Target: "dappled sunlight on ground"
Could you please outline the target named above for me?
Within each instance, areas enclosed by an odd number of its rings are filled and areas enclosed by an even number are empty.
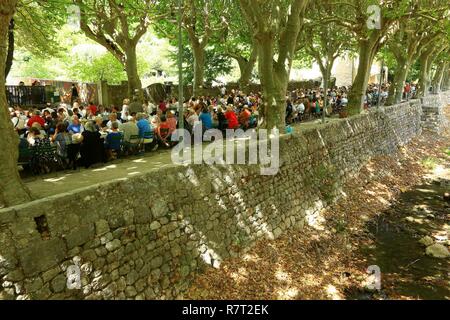
[[[374,238],[371,229],[379,227],[379,220],[395,209],[400,195],[422,184],[427,172],[420,162],[426,157],[434,157],[449,164],[450,158],[442,151],[448,146],[450,134],[443,138],[435,134],[425,133],[405,147],[401,148],[397,154],[390,157],[379,157],[371,161],[361,170],[360,174],[347,183],[338,202],[330,208],[322,211],[319,220],[317,216],[310,216],[311,225],[300,231],[290,230],[275,240],[259,240],[252,249],[240,258],[226,259],[219,270],[207,269],[205,273],[197,276],[185,298],[196,299],[381,299],[385,293],[375,294],[367,291],[363,288],[369,278],[366,270],[370,265],[372,256],[360,251],[361,247],[389,257],[390,249],[386,247],[379,247]],[[399,266],[401,271],[393,271],[386,274],[386,290],[389,298],[410,299],[418,299],[419,295],[411,295],[395,291],[395,286],[411,286],[415,281],[410,271],[421,262],[415,259]],[[443,223],[431,233],[436,240],[447,241],[444,230],[448,230],[448,223]],[[436,277],[427,276],[417,282],[425,288],[438,284]],[[425,217],[411,214],[403,215],[404,219],[410,216],[413,222],[420,221],[425,226],[429,226],[431,221]],[[425,209],[429,206],[425,200],[415,204],[417,209]],[[423,193],[425,197],[436,195],[433,191],[426,189]],[[401,227],[393,225],[394,232],[401,232]],[[399,250],[403,250],[400,244]]]

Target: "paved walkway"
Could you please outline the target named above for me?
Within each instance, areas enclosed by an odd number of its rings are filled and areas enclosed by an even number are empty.
[[[24,181],[35,199],[38,199],[53,195],[67,192],[92,185],[104,182],[131,177],[135,175],[139,175],[164,166],[172,165],[170,150],[164,150],[146,154],[142,156],[127,157],[127,158],[115,160],[104,165],[98,165],[94,168],[86,169],[83,168],[76,171],[70,170],[53,173],[36,177],[25,178]]]

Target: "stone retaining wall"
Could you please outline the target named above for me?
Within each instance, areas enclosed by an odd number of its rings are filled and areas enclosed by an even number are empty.
[[[421,101],[412,101],[401,105],[383,108],[379,111],[333,122],[308,129],[296,130],[293,135],[282,137],[280,144],[281,168],[277,176],[261,176],[259,166],[171,166],[138,176],[93,186],[66,194],[62,194],[0,211],[0,299],[169,299],[181,297],[195,274],[210,266],[217,267],[223,259],[237,255],[249,248],[259,238],[276,238],[289,228],[302,229],[305,223],[314,223],[321,209],[339,195],[340,186],[349,173],[358,171],[372,156],[392,153],[421,132]],[[80,268],[81,289],[70,289],[67,285],[67,273]]]
[[[435,132],[441,132],[448,125],[447,120],[444,113],[444,109],[450,102],[450,91],[442,92],[442,93],[421,98],[423,114],[422,115],[423,129],[428,130]]]

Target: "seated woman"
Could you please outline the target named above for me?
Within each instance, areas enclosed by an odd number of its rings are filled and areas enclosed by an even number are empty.
[[[209,111],[207,106],[205,105],[204,105],[201,112],[199,116],[199,122],[200,120],[202,122],[202,126],[203,132],[212,129],[213,125],[211,113]]]
[[[72,143],[72,139],[70,134],[68,133],[66,124],[64,123],[59,123],[56,127],[55,132],[51,137],[51,141],[57,145],[57,153],[63,161],[64,165],[70,164],[70,162],[75,160],[77,159],[70,159],[68,156],[68,146]]]
[[[30,146],[34,146],[37,140],[45,138],[45,135],[43,134],[42,133],[37,126],[33,126],[35,127],[31,127],[29,131],[27,136],[27,140]]]
[[[107,136],[105,140],[105,147],[108,161],[116,159],[118,154],[120,153],[122,144],[122,135],[123,134],[118,131],[119,126],[118,122],[113,122],[112,125],[111,131]]]
[[[30,143],[31,147],[31,157],[30,161],[32,170],[34,174],[45,173],[49,173],[51,170],[51,166],[54,162],[55,158],[55,155],[51,147],[50,141],[47,137],[43,136],[38,128],[32,127],[30,130],[29,137],[31,134],[33,143]]]
[[[104,124],[103,118],[99,116],[98,116],[93,120],[95,121],[94,125],[96,130],[100,132],[100,131],[105,130],[107,129],[106,124],[105,122]]]
[[[172,146],[171,145],[171,129],[169,124],[165,116],[162,116],[160,125],[156,128],[156,137],[159,144],[168,147]]]
[[[189,108],[185,117],[187,126],[185,124],[185,128],[190,131],[191,134],[193,134],[195,126],[199,120],[199,118],[197,114],[193,108]]]
[[[216,113],[218,124],[218,129],[222,131],[223,133],[228,127],[228,121],[223,112],[223,111],[222,107],[218,107],[217,110],[217,115]]]
[[[166,114],[166,122],[168,123],[170,130],[170,134],[173,134],[177,128],[177,120],[173,111],[169,110]]]
[[[83,141],[80,148],[82,162],[86,169],[97,163],[102,162],[106,162],[106,159],[102,140],[99,132],[92,121],[88,121],[85,125],[85,131],[82,133],[83,137]]]
[[[239,118],[239,122],[242,128],[246,130],[247,129],[250,127],[250,118],[252,114],[247,106],[245,106],[242,111],[239,115],[238,120]]]
[[[84,129],[77,115],[74,115],[72,119],[72,124],[69,125],[67,131],[68,129],[69,133],[74,134],[82,133],[84,130]]]

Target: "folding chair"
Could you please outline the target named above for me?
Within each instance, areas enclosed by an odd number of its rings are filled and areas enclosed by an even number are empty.
[[[142,138],[142,144],[141,142],[142,147],[141,152],[145,152],[148,147],[149,146],[153,146],[155,143],[155,139],[154,132],[145,132]]]
[[[138,154],[140,151],[143,140],[139,135],[131,135],[129,141],[123,143],[124,154],[125,153],[130,154]]]
[[[122,156],[123,152],[123,135],[121,134],[119,135],[115,135],[111,137],[111,144],[116,147],[114,148],[112,148],[112,150],[115,154],[117,158],[120,158]]]

